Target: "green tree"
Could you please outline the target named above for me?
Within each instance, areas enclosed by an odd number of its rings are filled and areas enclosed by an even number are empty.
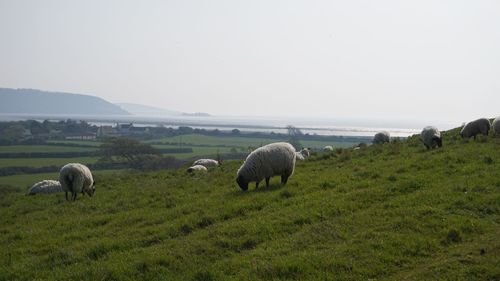
[[[13,123],[4,129],[0,137],[4,140],[15,142],[20,140],[22,139],[24,135],[25,129],[21,124],[17,123]]]
[[[160,155],[160,151],[150,145],[142,143],[134,139],[126,138],[110,138],[105,141],[100,147],[100,151],[102,156],[106,159],[112,159],[112,157],[117,157],[122,158],[130,162],[135,161],[139,157],[143,155]]]
[[[299,136],[302,136],[303,134],[301,130],[292,125],[288,125],[286,128],[288,132],[289,138],[288,142],[297,150],[299,150],[302,148],[302,144],[300,143]]]

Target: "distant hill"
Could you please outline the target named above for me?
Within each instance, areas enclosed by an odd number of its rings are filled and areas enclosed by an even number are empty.
[[[115,105],[117,105],[123,109],[124,110],[134,115],[153,116],[163,115],[174,116],[179,116],[184,114],[181,112],[155,107],[138,104],[130,103],[115,103]]]
[[[0,88],[0,113],[31,114],[73,114],[96,115],[129,115],[130,113],[116,105],[98,97],[88,95],[57,92],[52,92],[30,89],[20,89]]]
[[[211,115],[207,113],[202,112],[188,113],[171,110],[155,107],[138,104],[130,103],[114,103],[119,106],[123,109],[134,115],[149,116],[180,116],[203,117],[210,117]]]
[[[181,114],[184,116],[201,117],[210,117],[211,115],[207,113],[201,112],[196,112],[194,113],[185,113]]]

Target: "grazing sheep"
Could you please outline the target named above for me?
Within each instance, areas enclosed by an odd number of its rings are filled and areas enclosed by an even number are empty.
[[[237,177],[236,181],[242,190],[247,191],[249,182],[256,182],[256,188],[258,188],[259,183],[262,179],[266,179],[266,187],[268,187],[270,178],[277,175],[281,176],[281,183],[286,184],[289,177],[293,174],[296,160],[296,152],[294,148],[291,144],[283,142],[279,142],[275,143],[272,143],[259,148],[250,153],[243,164],[239,169],[237,173]]]
[[[207,168],[212,167],[216,167],[223,163],[220,163],[219,161],[211,159],[197,159],[193,164],[193,166],[197,165],[201,165]]]
[[[310,156],[310,153],[308,148],[302,148],[300,151],[296,152],[296,158],[299,160],[304,160]]]
[[[81,192],[83,196],[86,192],[89,196],[93,196],[95,192],[95,182],[93,178],[92,174],[88,167],[82,164],[78,163],[69,163],[61,168],[59,176],[59,180],[61,184],[62,189],[65,193],[66,200],[68,200],[68,192],[72,192],[72,200],[75,201],[77,196],[77,192]]]
[[[436,147],[442,147],[442,139],[441,135],[439,131],[436,127],[430,126],[426,126],[421,133],[421,139],[427,149],[432,149]]]
[[[465,125],[460,132],[460,136],[463,138],[467,139],[471,137],[475,139],[478,134],[482,134],[486,136],[487,136],[491,127],[490,121],[485,118],[481,118],[470,122],[466,124]]]
[[[194,165],[190,167],[187,170],[188,173],[201,172],[206,172],[208,171],[206,167],[202,165]]]
[[[50,194],[52,193],[63,192],[60,182],[55,180],[44,180],[34,184],[28,191],[28,195],[33,195],[41,193],[42,194]]]
[[[492,124],[492,126],[494,133],[495,136],[500,136],[500,116],[495,118]]]
[[[323,150],[325,152],[329,152],[333,151],[333,147],[329,145],[328,145],[324,147]]]
[[[389,143],[390,141],[390,133],[386,131],[383,131],[378,133],[374,135],[373,143],[376,144]]]

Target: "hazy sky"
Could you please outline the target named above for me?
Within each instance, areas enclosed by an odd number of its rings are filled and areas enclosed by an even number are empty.
[[[500,115],[500,1],[459,1],[455,0],[429,1],[290,1],[235,1],[102,1],[0,0],[0,87],[25,88],[92,94],[113,102],[131,102],[190,112],[199,111],[222,115],[242,115],[352,117],[442,120],[465,121],[471,118]]]

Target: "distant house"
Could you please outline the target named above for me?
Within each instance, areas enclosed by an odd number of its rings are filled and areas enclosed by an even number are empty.
[[[131,132],[132,127],[133,129],[133,123],[125,124],[118,124],[117,122],[116,129],[120,135],[129,135]]]
[[[24,129],[23,133],[23,137],[25,138],[29,138],[33,136],[32,135],[31,130],[27,129]]]
[[[102,137],[109,136],[117,135],[117,130],[111,126],[101,126],[98,128],[97,135],[98,137]]]

